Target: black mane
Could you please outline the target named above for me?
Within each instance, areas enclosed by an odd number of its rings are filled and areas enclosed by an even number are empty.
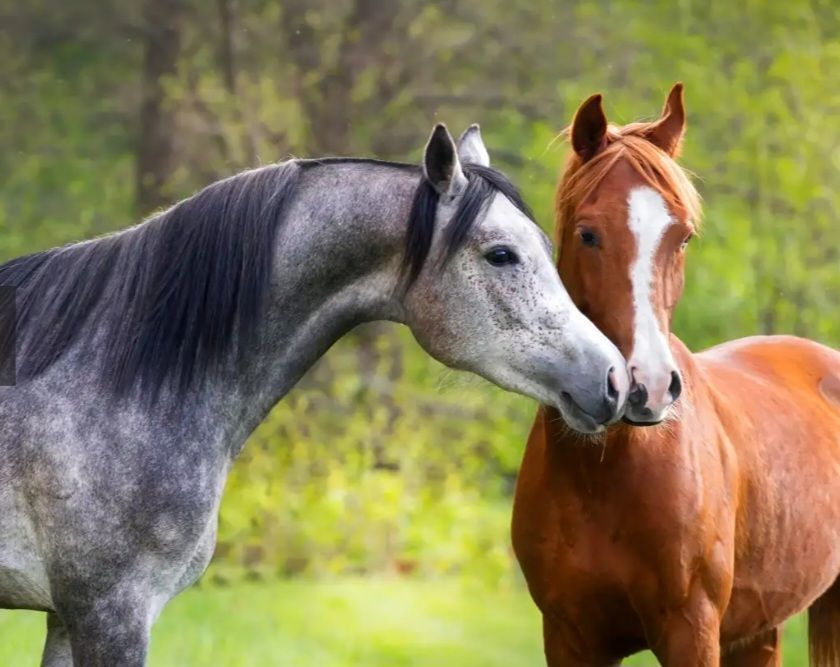
[[[269,280],[275,236],[301,171],[294,161],[251,171],[217,182],[137,227],[105,237],[12,260],[0,268],[0,285],[16,287],[18,308],[18,379],[35,377],[56,361],[84,331],[93,336],[92,323],[103,322],[107,380],[118,394],[124,393],[138,381],[153,393],[170,377],[183,390],[208,369],[224,360],[236,333],[240,347],[247,344],[256,327]]]
[[[0,266],[0,285],[17,288],[17,379],[28,379],[39,375],[59,359],[84,332],[91,336],[102,326],[106,381],[116,394],[123,395],[138,384],[153,398],[166,381],[183,391],[230,358],[231,348],[241,351],[251,341],[258,324],[270,279],[276,235],[303,168],[351,160],[295,160],[251,171],[217,182],[134,228],[100,238],[14,259]],[[514,205],[531,217],[517,190],[499,171],[475,165],[464,165],[469,184],[446,236],[449,256],[456,251],[495,192],[502,192]],[[430,249],[438,197],[436,191],[421,177],[415,196],[407,231],[405,262],[411,280],[417,277]],[[14,335],[0,341],[0,351],[14,344]],[[398,167],[416,169],[411,165],[393,164]]]

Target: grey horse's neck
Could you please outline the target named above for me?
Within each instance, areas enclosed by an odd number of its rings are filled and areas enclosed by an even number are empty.
[[[419,171],[397,165],[364,161],[330,161],[303,169],[297,192],[278,235],[272,278],[265,315],[256,341],[237,366],[208,379],[207,386],[191,398],[191,408],[205,415],[204,431],[235,456],[250,433],[328,348],[355,325],[374,320],[404,320],[399,298],[400,270],[411,203],[418,184]]]

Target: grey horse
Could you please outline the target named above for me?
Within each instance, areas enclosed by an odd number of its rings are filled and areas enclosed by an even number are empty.
[[[314,362],[343,334],[362,321],[389,320],[406,324],[429,354],[451,367],[472,371],[503,387],[557,407],[572,428],[591,433],[620,418],[628,388],[619,351],[572,305],[553,267],[549,241],[534,223],[517,191],[490,163],[477,126],[468,129],[456,145],[443,124],[429,138],[421,167],[363,159],[294,160],[249,171],[214,184],[139,225],[115,234],[17,259],[0,266],[0,284],[16,291],[17,324],[0,344],[17,350],[17,385],[0,387],[0,607],[45,610],[48,628],[43,666],[143,666],[152,624],[166,603],[203,573],[214,549],[219,505],[228,471],[250,433]]]

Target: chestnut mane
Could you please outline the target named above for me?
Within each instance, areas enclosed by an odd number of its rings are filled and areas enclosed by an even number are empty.
[[[653,123],[634,123],[621,127],[609,126],[605,139],[606,147],[586,162],[573,150],[567,161],[556,195],[556,228],[558,248],[561,241],[564,226],[572,217],[577,208],[603,180],[620,159],[626,159],[648,184],[662,195],[668,205],[686,212],[689,222],[699,229],[702,214],[700,197],[691,181],[689,174],[671,157],[648,139],[646,135]]]

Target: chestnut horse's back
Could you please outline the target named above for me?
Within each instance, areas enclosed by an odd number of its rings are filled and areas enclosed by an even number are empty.
[[[786,390],[794,389],[798,399],[812,403],[816,414],[825,415],[829,422],[820,425],[829,430],[839,444],[840,442],[840,406],[840,351],[810,340],[791,336],[778,335],[747,337],[715,346],[696,355],[698,362],[705,367],[718,366],[713,373],[718,376],[727,377],[729,370],[743,378],[753,377],[769,383],[784,382]],[[735,381],[724,393],[736,392],[740,389]]]

